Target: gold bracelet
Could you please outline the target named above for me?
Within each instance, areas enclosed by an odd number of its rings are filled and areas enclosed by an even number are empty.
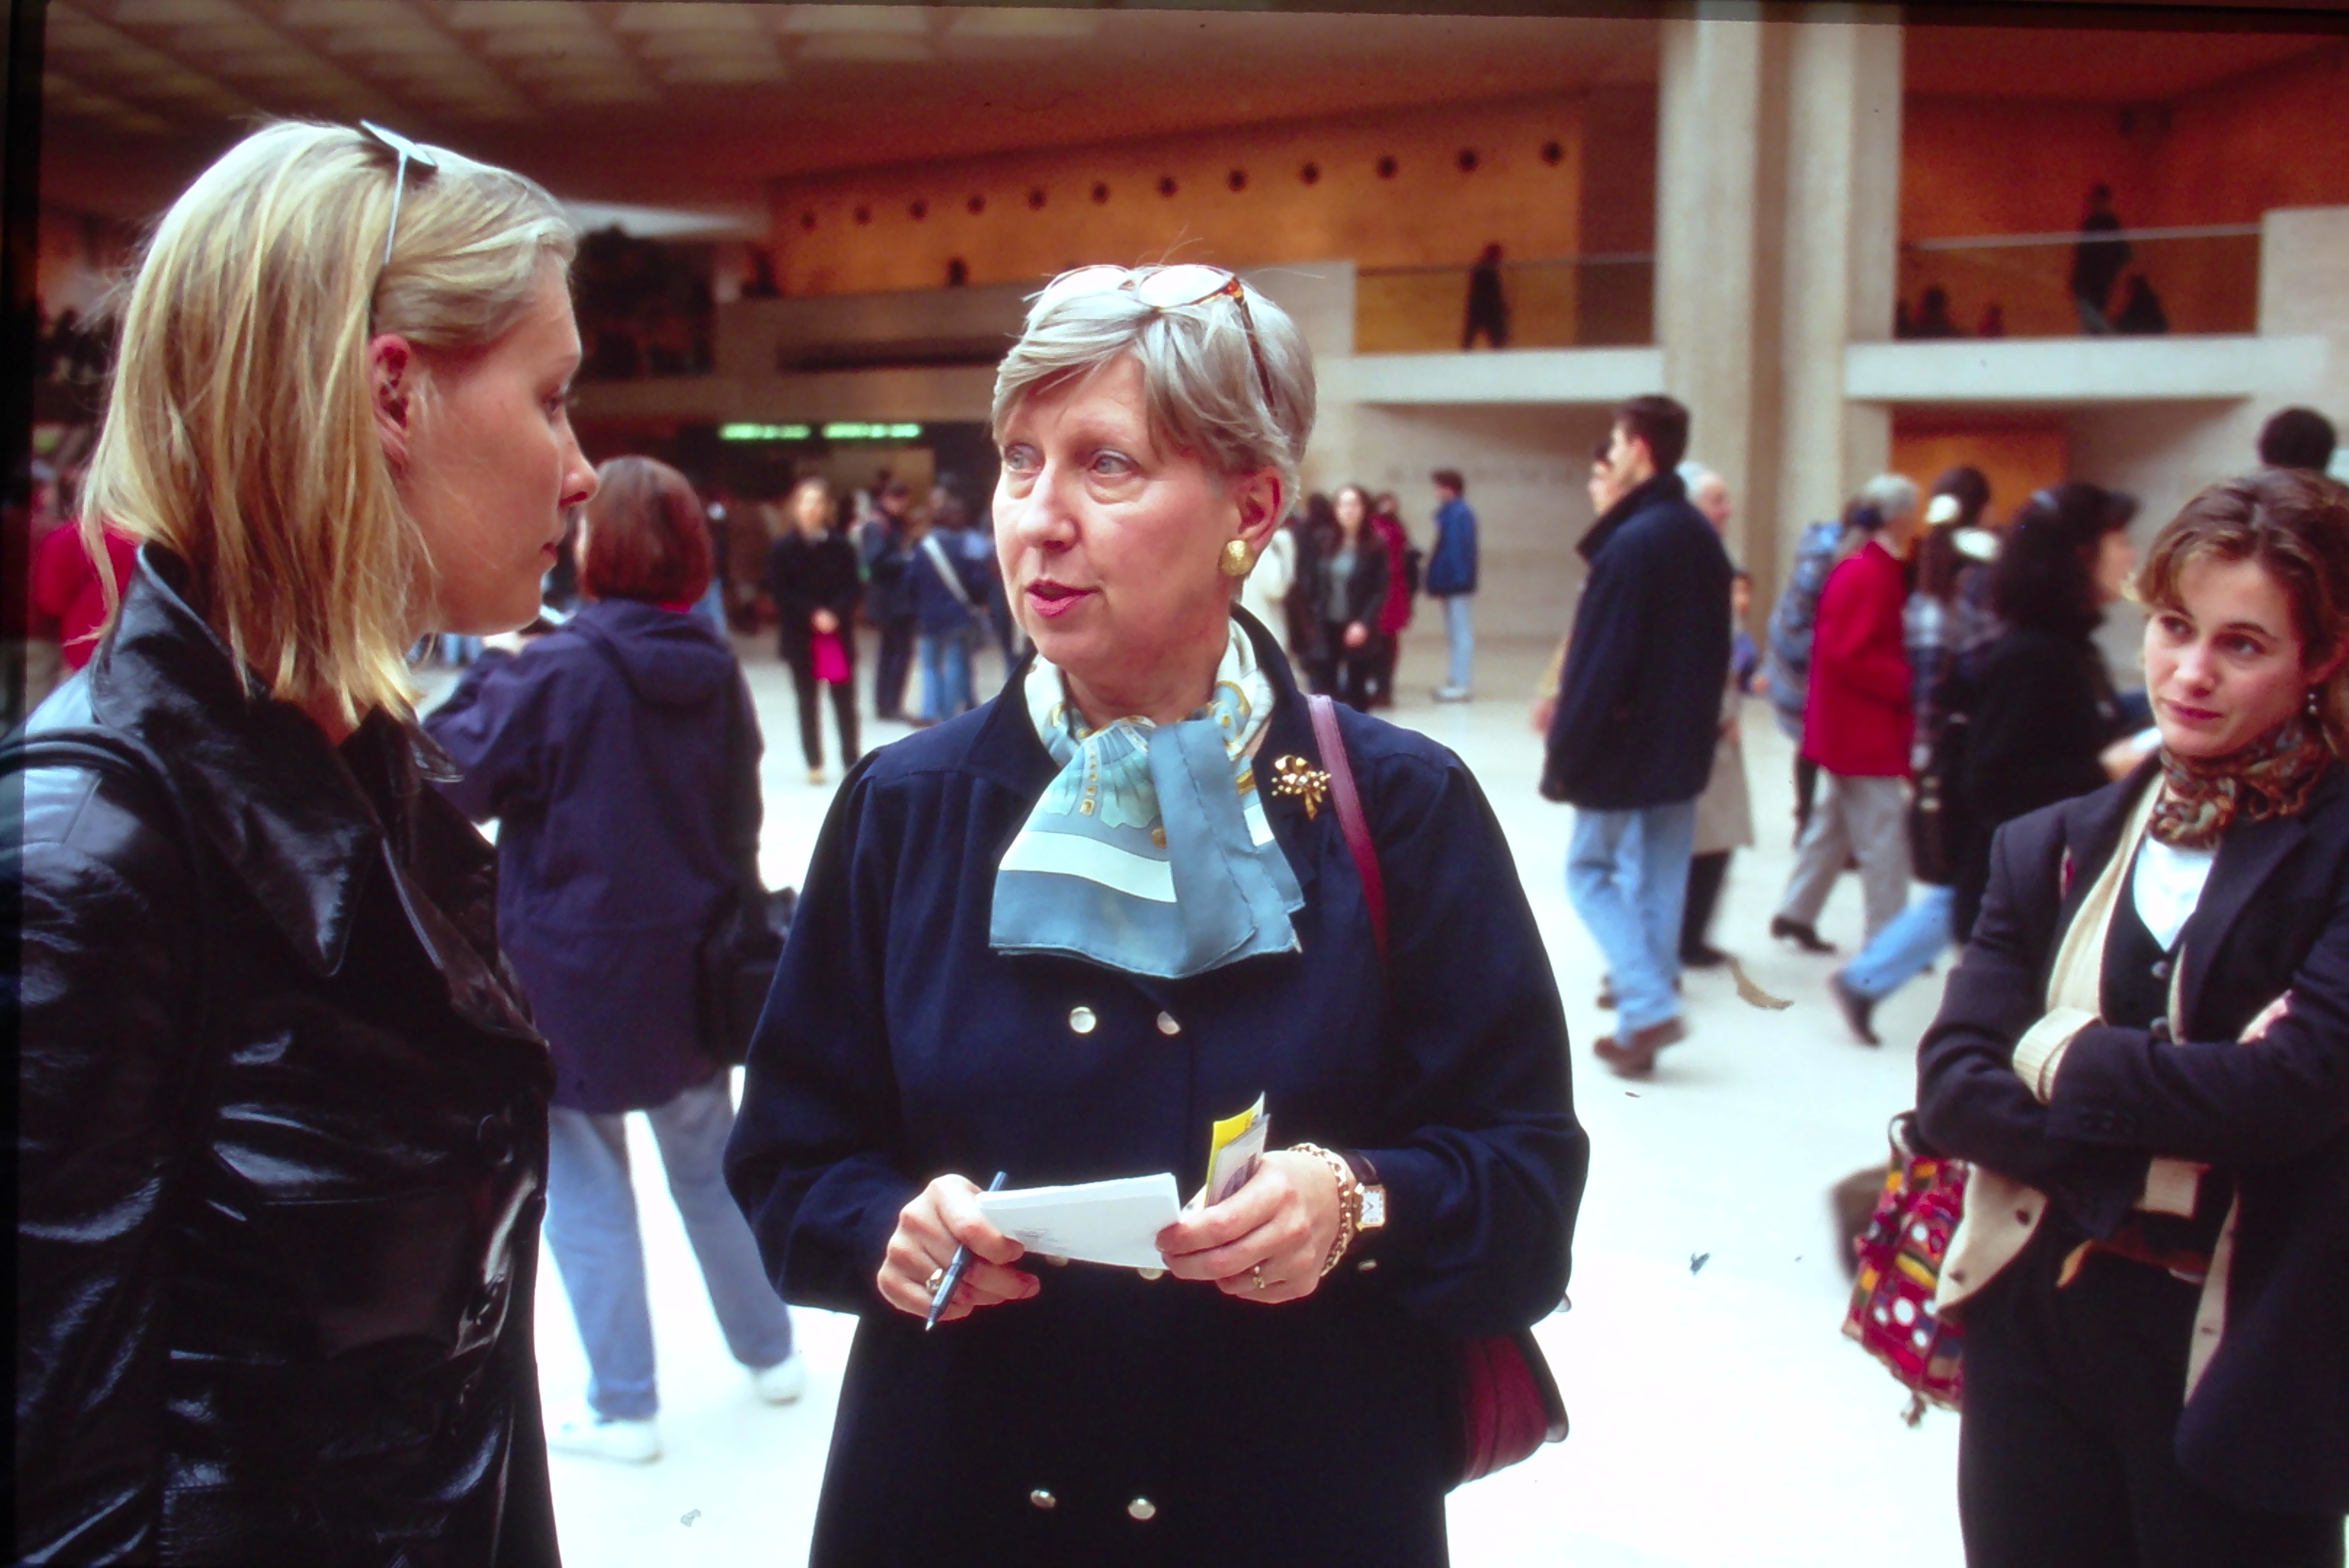
[[[1330,1168],[1340,1201],[1340,1229],[1331,1250],[1319,1272],[1322,1278],[1337,1268],[1359,1234],[1361,1198],[1360,1186],[1350,1165],[1340,1157],[1328,1150],[1311,1143],[1300,1143],[1291,1146],[1291,1151],[1317,1156]]]

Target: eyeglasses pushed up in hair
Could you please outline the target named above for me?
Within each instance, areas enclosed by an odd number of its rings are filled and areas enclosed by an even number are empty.
[[[360,120],[360,129],[396,153],[398,160],[390,215],[381,265],[388,270],[392,259],[407,171],[410,161],[426,170],[438,170],[438,157],[429,150],[402,135],[366,120]]]
[[[1112,264],[1093,264],[1072,269],[1052,279],[1038,295],[1033,314],[1040,316],[1053,305],[1071,297],[1123,291],[1132,293],[1139,302],[1161,312],[1198,306],[1223,296],[1236,302],[1268,410],[1277,406],[1270,377],[1247,300],[1247,286],[1237,275],[1225,269],[1195,263],[1129,269]]]

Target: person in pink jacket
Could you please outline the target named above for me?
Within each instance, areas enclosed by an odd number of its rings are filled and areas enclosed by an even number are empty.
[[[1839,872],[1855,856],[1859,863],[1868,937],[1889,923],[1906,905],[1909,878],[1905,790],[1913,728],[1912,676],[1904,645],[1902,615],[1907,592],[1903,557],[1918,518],[1918,492],[1912,481],[1888,473],[1864,487],[1857,519],[1868,538],[1830,573],[1819,597],[1802,753],[1820,767],[1824,789],[1798,848],[1796,863],[1770,930],[1813,951],[1825,946],[1816,934],[1816,920]]]

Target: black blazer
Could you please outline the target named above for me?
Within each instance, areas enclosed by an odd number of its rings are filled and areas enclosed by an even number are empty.
[[[986,1560],[1026,1564],[1293,1563],[1417,1568],[1444,1560],[1444,1495],[1457,1465],[1455,1339],[1528,1326],[1558,1306],[1588,1148],[1571,1108],[1566,1028],[1547,955],[1498,827],[1467,768],[1432,740],[1346,709],[1338,717],[1391,895],[1391,962],[1377,954],[1361,880],[1334,811],[1269,794],[1264,808],[1303,892],[1296,952],[1259,956],[1188,980],[1150,980],[1060,955],[1001,955],[988,947],[995,867],[1056,770],[1028,717],[1020,676],[982,708],[871,754],[842,787],[814,855],[799,915],[756,1038],[726,1171],[786,1298],[862,1315],[842,1394],[810,1560],[816,1564],[924,1563],[982,1541]],[[936,1172],[1008,1170],[1015,1187],[1172,1171],[1185,1191],[1203,1180],[1208,1123],[1268,1093],[1277,1139],[1368,1151],[1389,1192],[1389,1218],[1363,1267],[1341,1266],[1307,1301],[1264,1309],[1183,1281],[1092,1266],[1038,1267],[1041,1294],[926,1333],[879,1297],[874,1282],[900,1208]],[[1320,757],[1302,699],[1271,636],[1244,618],[1277,696],[1259,759]],[[1127,1512],[1138,1496],[1156,1506],[1146,1525]]]
[[[1357,535],[1352,569],[1344,584],[1344,602],[1348,614],[1333,624],[1342,626],[1361,622],[1376,634],[1379,615],[1388,598],[1392,565],[1384,542],[1366,520]],[[1341,534],[1331,529],[1319,536],[1309,575],[1309,603],[1316,633],[1318,652],[1321,657],[1340,658],[1356,653],[1341,645],[1320,646],[1329,640],[1326,607],[1328,579],[1343,547]]]
[[[1970,697],[1962,777],[1963,818],[1976,828],[1953,880],[1952,928],[1961,941],[1972,927],[1989,876],[1990,836],[1998,825],[2049,804],[2099,789],[2110,782],[2099,756],[2104,747],[2119,738],[2118,707],[2102,655],[2090,639],[2091,626],[2067,634],[2021,625],[2010,629],[1993,645]]]
[[[2158,770],[2150,761],[2125,781],[2017,819],[1996,834],[1982,915],[1920,1052],[1919,1108],[1923,1136],[1938,1150],[1975,1161],[2039,1189],[2093,1234],[2108,1235],[2134,1205],[2154,1154],[2206,1161],[2236,1174],[2240,1206],[2221,1345],[2178,1422],[2176,1451],[2185,1471],[2216,1494],[2251,1509],[2317,1513],[2349,1512],[2349,770],[2335,763],[2298,817],[2235,825],[2223,840],[2207,886],[2180,938],[2182,1045],[2158,1041],[2146,1030],[2094,1025],[2075,1038],[2057,1074],[2053,1102],[2043,1107],[2011,1068],[2014,1043],[2041,1015],[2056,947],[2076,908],[2117,846],[2130,808]],[[2292,1010],[2252,1046],[2237,1041],[2258,1011],[2289,988]]]

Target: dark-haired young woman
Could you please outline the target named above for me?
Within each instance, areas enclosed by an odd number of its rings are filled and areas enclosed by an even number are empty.
[[[1934,1150],[1974,1162],[1962,1221],[1945,1257],[1939,1304],[1965,1331],[1959,1504],[1971,1568],[2338,1567],[2349,1498],[2349,779],[2338,760],[2349,731],[2349,497],[2320,478],[2271,471],[2205,490],[2157,538],[2137,588],[2150,615],[2143,650],[2161,749],[2122,781],[2012,821],[1997,835],[1980,920],[1920,1055],[1920,1127]]]
[[[702,506],[682,474],[646,458],[608,460],[578,531],[582,606],[567,623],[511,656],[488,655],[424,723],[463,772],[442,791],[475,821],[500,820],[498,931],[554,1057],[546,1233],[590,1363],[586,1407],[549,1429],[551,1448],[628,1463],[658,1458],[657,1381],[645,1272],[624,1130],[626,1112],[645,1110],[727,1345],[771,1403],[797,1398],[802,1379],[786,1309],[765,1278],[750,1233],[722,1183],[721,1156],[735,1119],[729,1077],[699,1036],[697,953],[716,913],[756,859],[762,814],[757,719],[732,650],[694,609],[712,574],[712,552]]]
[[[2036,491],[2017,513],[1990,578],[1991,604],[2005,629],[1983,660],[1971,707],[1961,791],[1978,834],[1953,883],[1952,932],[1962,942],[1972,927],[1990,871],[1990,837],[1999,824],[2049,804],[2099,789],[2112,780],[2101,756],[2124,727],[2110,678],[2093,637],[2107,606],[2122,595],[2137,560],[2127,529],[2137,511],[2135,500],[2085,483],[2069,482]]]

